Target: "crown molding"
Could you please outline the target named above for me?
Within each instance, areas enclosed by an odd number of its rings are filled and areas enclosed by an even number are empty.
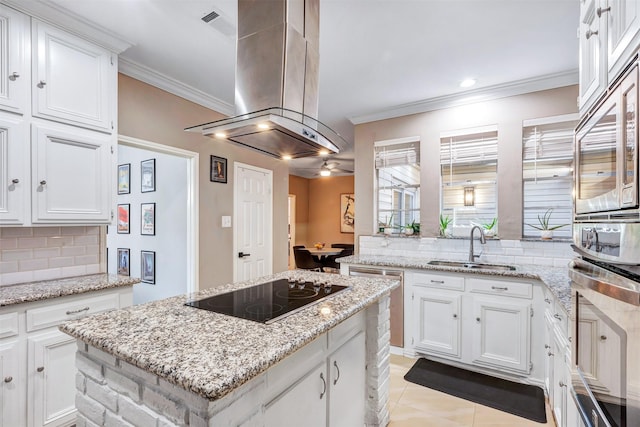
[[[350,117],[349,119],[354,125],[431,111],[441,109],[488,101],[511,96],[568,86],[578,84],[578,69],[557,73],[483,88],[456,94],[441,96],[411,103],[404,104],[370,113]]]
[[[235,115],[235,107],[227,102],[223,101],[195,88],[154,70],[146,66],[120,56],[119,61],[119,72],[128,76],[144,82],[160,89],[225,115],[230,116]]]
[[[93,23],[89,23],[86,19],[75,13],[67,9],[61,7],[49,0],[26,1],[22,0],[2,0],[1,3],[40,20],[61,28],[67,31],[89,40],[117,54],[129,49],[134,44],[119,35],[105,28]]]

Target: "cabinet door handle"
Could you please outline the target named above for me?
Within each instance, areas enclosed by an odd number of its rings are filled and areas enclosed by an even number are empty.
[[[545,349],[549,349],[551,347],[547,344],[545,344],[544,347]]]
[[[444,281],[442,280],[430,280],[431,283],[440,284],[444,284]]]
[[[546,298],[544,299],[545,303],[550,304],[551,304],[551,300],[548,298]]]
[[[605,335],[601,335],[600,338],[601,341],[605,341],[607,340],[607,336]]]
[[[480,317],[477,317],[476,320],[479,324],[481,320]]]
[[[19,179],[15,178],[16,179],[12,179],[12,183],[14,184],[18,184],[19,183]]]
[[[4,381],[5,383],[9,383],[12,382],[13,378],[10,376],[6,377],[5,376]]]
[[[608,12],[611,10],[611,6],[605,8],[599,7],[597,8],[596,13],[599,19],[601,17],[603,13]]]
[[[320,395],[320,399],[322,399],[323,398],[325,394],[327,389],[327,385],[325,380],[324,377],[323,373],[321,371],[320,376],[321,381],[322,379],[323,385],[323,390]]]
[[[494,290],[507,291],[508,289],[508,287],[504,287],[492,286],[491,288]]]
[[[44,186],[44,184],[45,186],[47,182],[46,181],[46,180],[41,180],[40,183],[40,185]]]
[[[560,387],[564,387],[568,386],[562,381],[559,381],[559,385]]]
[[[17,72],[13,72],[8,78],[10,79],[8,80],[14,81],[20,77],[20,74]]]
[[[81,309],[76,310],[72,310],[66,311],[66,315],[70,315],[80,313],[84,311],[87,311],[91,308],[88,306]]]
[[[453,315],[453,318],[457,318],[458,316],[455,312]]]
[[[40,367],[39,367],[36,369],[38,373],[39,372],[43,372],[45,368],[42,366]]]
[[[560,315],[556,313],[552,316],[556,319],[562,321],[562,316],[560,316]]]
[[[40,80],[38,84],[37,85],[38,88],[44,88],[45,85],[46,87],[46,81],[44,80]]]
[[[549,357],[554,356],[554,353],[553,353],[549,351],[548,354]]]
[[[336,385],[340,377],[340,372],[339,368],[337,364],[337,361],[334,360],[334,367],[336,368],[337,374],[336,378],[334,379],[333,384]]]
[[[591,38],[592,36],[597,35],[598,35],[598,30],[593,31],[589,29],[589,30],[586,31],[585,36],[587,40]]]

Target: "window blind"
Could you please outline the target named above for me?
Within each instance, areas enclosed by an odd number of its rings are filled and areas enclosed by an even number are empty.
[[[375,165],[377,169],[389,167],[408,165],[419,165],[420,161],[420,146],[419,141],[406,143],[378,145],[374,147],[375,153]]]

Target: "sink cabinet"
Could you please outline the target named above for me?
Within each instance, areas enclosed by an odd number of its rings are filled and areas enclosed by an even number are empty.
[[[407,297],[411,303],[412,311],[409,315],[411,326],[410,349],[405,348],[405,353],[423,355],[437,359],[441,358],[488,373],[498,371],[502,374],[521,378],[527,375],[532,382],[543,382],[543,366],[532,372],[532,342],[543,339],[532,334],[534,320],[542,324],[542,317],[534,318],[534,292],[542,292],[534,284],[517,280],[508,280],[501,277],[479,278],[475,275],[450,274],[437,272],[409,271],[404,275],[409,290]]]

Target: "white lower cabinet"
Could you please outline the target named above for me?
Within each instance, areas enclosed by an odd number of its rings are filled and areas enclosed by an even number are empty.
[[[36,334],[28,339],[28,387],[30,391],[30,399],[33,404],[30,409],[29,416],[29,425],[36,426],[50,426],[71,425],[75,424],[75,356],[77,348],[76,340],[72,337],[57,330],[53,330],[42,334]]]
[[[531,317],[531,303],[527,300],[522,301],[514,298],[500,297],[491,298],[485,297],[475,297],[473,301],[473,314],[474,318],[472,336],[472,363],[517,372],[528,372],[530,363]]]
[[[265,427],[281,427],[284,419],[293,426],[326,427],[327,419],[327,376],[325,363],[320,363],[319,365],[296,383],[284,393],[275,399],[265,407]]]
[[[405,274],[405,282],[409,287],[412,306],[411,321],[406,323],[413,325],[411,341],[413,349],[416,353],[449,359],[460,363],[493,369],[522,376],[529,374],[531,367],[531,327],[533,284],[501,279],[480,279],[468,276],[411,272]]]
[[[456,358],[460,357],[461,322],[460,313],[462,293],[453,291],[437,291],[432,289],[415,287],[413,291],[414,333],[414,346],[418,349]]]
[[[364,425],[366,396],[366,354],[364,313],[352,317],[291,356],[268,370],[266,376],[268,401],[264,406],[264,427],[281,427],[286,420],[286,425],[294,426],[351,427]]]
[[[75,424],[75,373],[75,356],[77,349],[76,339],[59,331],[56,327],[66,320],[70,320],[89,314],[94,314],[112,309],[121,308],[132,304],[132,286],[118,288],[15,305],[0,308],[0,394],[2,405],[0,413],[0,427],[16,427],[71,426]]]

